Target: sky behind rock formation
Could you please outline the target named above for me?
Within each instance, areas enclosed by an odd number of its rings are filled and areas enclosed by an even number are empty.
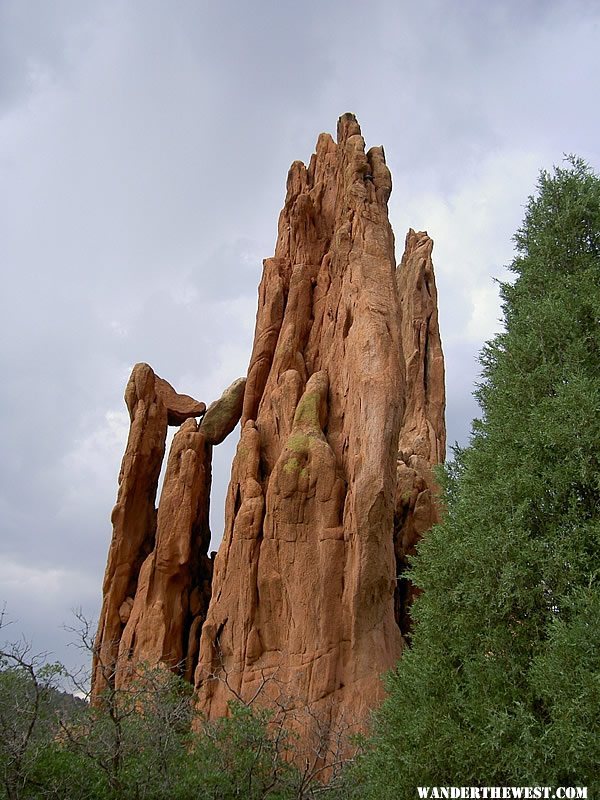
[[[505,278],[515,232],[539,170],[560,162],[565,151],[579,154],[600,170],[600,112],[596,99],[600,60],[600,6],[584,0],[435,1],[308,2],[123,2],[0,0],[0,239],[2,251],[0,431],[0,604],[5,600],[15,636],[23,632],[36,646],[76,663],[62,628],[78,605],[92,618],[98,613],[119,466],[129,423],[122,395],[133,363],[145,360],[174,386],[208,404],[248,368],[262,258],[272,255],[287,170],[293,159],[309,160],[319,131],[335,132],[337,117],[347,110],[357,114],[368,146],[382,144],[395,182],[389,209],[400,259],[407,228],[425,229],[432,235],[447,372],[448,442],[467,442],[470,419],[478,412],[470,393],[477,373],[476,355],[484,340],[498,330],[500,310],[494,277]],[[215,543],[221,536],[224,494],[237,435],[215,449],[212,521]]]

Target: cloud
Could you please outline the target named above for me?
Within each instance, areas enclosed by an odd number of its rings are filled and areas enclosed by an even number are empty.
[[[506,267],[513,258],[512,236],[521,223],[525,202],[535,183],[539,167],[539,154],[516,149],[490,152],[456,178],[451,189],[441,195],[430,175],[415,183],[411,194],[392,197],[390,218],[397,232],[403,230],[397,220],[407,220],[415,229],[426,229],[434,241],[433,257],[438,290],[440,326],[446,362],[447,418],[448,442],[467,443],[471,419],[479,415],[479,408],[470,394],[479,374],[477,355],[482,344],[502,329],[498,279],[509,279]],[[399,237],[397,249],[399,254],[404,242]]]
[[[106,510],[105,500],[114,493],[115,477],[112,465],[120,459],[124,451],[129,429],[129,414],[122,410],[113,410],[105,413],[100,425],[75,440],[72,447],[61,459],[61,466],[63,473],[60,483],[65,489],[59,509],[59,517],[64,520],[88,514],[94,508],[101,512]]]
[[[482,157],[477,165],[462,174],[451,190],[441,195],[425,183],[407,199],[403,198],[392,206],[392,217],[409,217],[412,227],[427,229],[435,242],[434,253],[439,294],[440,312],[448,341],[455,337],[461,339],[468,338],[480,342],[498,331],[499,301],[494,279],[509,277],[506,269],[513,257],[512,237],[521,223],[527,198],[533,188],[540,168],[538,152],[504,150]]]
[[[15,596],[25,600],[46,598],[46,602],[55,602],[63,596],[66,584],[80,592],[86,588],[80,574],[76,570],[56,569],[47,570],[12,562],[1,562],[0,567],[0,581],[7,589],[16,592]]]
[[[2,642],[14,642],[25,639],[31,646],[32,654],[45,653],[49,660],[59,660],[72,670],[78,669],[88,657],[75,647],[81,643],[77,634],[67,628],[79,628],[74,613],[81,612],[92,623],[97,609],[95,575],[82,572],[81,568],[71,569],[58,568],[52,569],[42,568],[16,561],[3,559],[0,564],[0,610],[4,608],[3,626],[0,636]]]

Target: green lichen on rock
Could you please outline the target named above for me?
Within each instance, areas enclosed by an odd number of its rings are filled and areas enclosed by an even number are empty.
[[[300,431],[308,437],[324,438],[322,429],[326,415],[326,403],[328,387],[328,381],[325,371],[319,371],[310,377],[303,394],[297,405],[294,417],[292,432],[293,435]],[[304,446],[309,446],[309,441]]]
[[[316,391],[304,393],[297,406],[294,418],[294,427],[307,427],[320,430],[319,411],[321,400],[320,392]]]
[[[284,472],[289,474],[296,471],[300,469],[300,464],[297,458],[292,456],[285,464],[283,468]]]
[[[307,453],[310,443],[310,436],[302,431],[293,431],[286,442],[287,449],[296,453]]]
[[[220,444],[233,429],[241,417],[246,379],[240,378],[225,390],[221,398],[210,405],[200,425],[200,429],[209,444]]]

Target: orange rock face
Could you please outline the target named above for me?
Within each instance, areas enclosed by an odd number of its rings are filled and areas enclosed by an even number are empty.
[[[203,415],[206,410],[206,405],[202,402],[197,401],[187,395],[178,394],[172,386],[165,380],[155,375],[155,385],[157,394],[160,398],[167,409],[168,419],[168,424],[174,426],[180,425],[189,418]]]
[[[437,297],[431,254],[434,242],[423,232],[415,233],[412,229],[407,233],[404,256],[397,270],[397,282],[401,308],[401,338],[406,368],[405,409],[399,436],[394,521],[394,541],[397,575],[400,579],[395,594],[395,614],[402,633],[406,635],[411,631],[409,610],[416,589],[402,575],[408,565],[408,557],[415,553],[415,546],[423,534],[439,521],[439,509],[436,500],[436,486],[431,467],[444,461],[446,444],[444,362],[438,322]]]
[[[404,420],[409,430],[407,370],[402,340],[401,307],[418,307],[416,298],[401,302],[398,287],[404,281],[402,267],[397,278],[393,236],[386,209],[392,183],[381,147],[366,150],[357,121],[347,114],[339,120],[337,141],[322,133],[308,168],[296,161],[290,169],[274,258],[266,259],[260,289],[254,346],[249,367],[242,419],[243,431],[234,461],[227,500],[225,535],[215,562],[212,598],[202,637],[196,680],[200,705],[209,716],[223,715],[233,692],[244,699],[252,698],[269,677],[265,689],[285,694],[292,703],[329,717],[332,725],[341,714],[361,722],[382,696],[380,675],[394,665],[402,650],[402,636],[394,615],[396,563],[393,539],[399,438]]]
[[[410,605],[414,591],[402,575],[419,538],[438,519],[432,466],[445,458],[444,367],[437,317],[437,298],[431,258],[432,242],[426,234],[409,231],[401,264],[397,268],[387,206],[392,184],[382,148],[367,151],[355,116],[346,113],[338,122],[337,141],[322,133],[308,167],[297,161],[290,168],[274,257],[265,260],[248,378],[235,381],[210,408],[176,391],[144,364],[135,367],[126,394],[132,422],[113,519],[114,531],[105,580],[94,689],[97,693],[107,680],[100,667],[114,666],[116,684],[124,683],[138,661],[162,662],[195,682],[199,706],[211,719],[225,714],[231,698],[283,703],[304,737],[318,718],[321,735],[333,737],[340,721],[361,726],[383,695],[380,675],[395,665],[410,629]],[[207,556],[211,450],[232,431],[241,415],[242,426],[226,502],[225,533],[213,567]],[[154,506],[167,424],[182,424],[173,441],[157,515]]]
[[[163,660],[171,665],[185,660],[189,675],[197,659],[197,637],[195,647],[190,643],[199,629],[197,618],[203,619],[210,595],[211,564],[206,555],[209,544],[208,512],[211,450],[193,418],[205,412],[206,406],[185,395],[180,395],[145,363],[134,366],[125,394],[131,422],[128,441],[120,472],[118,498],[112,514],[113,534],[103,586],[103,602],[95,645],[93,672],[93,693],[96,698],[109,683],[119,685],[134,662]],[[154,505],[165,448],[167,425],[184,423],[173,440],[158,515]]]
[[[194,419],[187,419],[174,437],[169,456],[159,506],[154,547],[141,566],[135,595],[119,644],[119,666],[116,683],[127,680],[129,670],[135,668],[139,662],[154,664],[161,662],[191,677],[197,662],[200,629],[208,607],[213,566],[207,555],[210,542],[210,533],[208,516],[211,476],[211,448]]]

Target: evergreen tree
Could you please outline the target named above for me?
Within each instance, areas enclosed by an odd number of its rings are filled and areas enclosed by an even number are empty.
[[[501,284],[505,329],[482,349],[482,381],[476,393],[483,417],[473,423],[471,442],[442,473],[446,510],[445,521],[424,537],[410,577],[424,592],[413,607],[416,621],[413,643],[388,681],[389,696],[376,718],[371,750],[360,765],[360,797],[385,798],[414,797],[416,785],[587,785],[590,798],[600,789],[600,180],[580,159],[571,158],[567,166],[541,175],[537,195],[529,200],[523,225],[515,237],[514,282]]]

